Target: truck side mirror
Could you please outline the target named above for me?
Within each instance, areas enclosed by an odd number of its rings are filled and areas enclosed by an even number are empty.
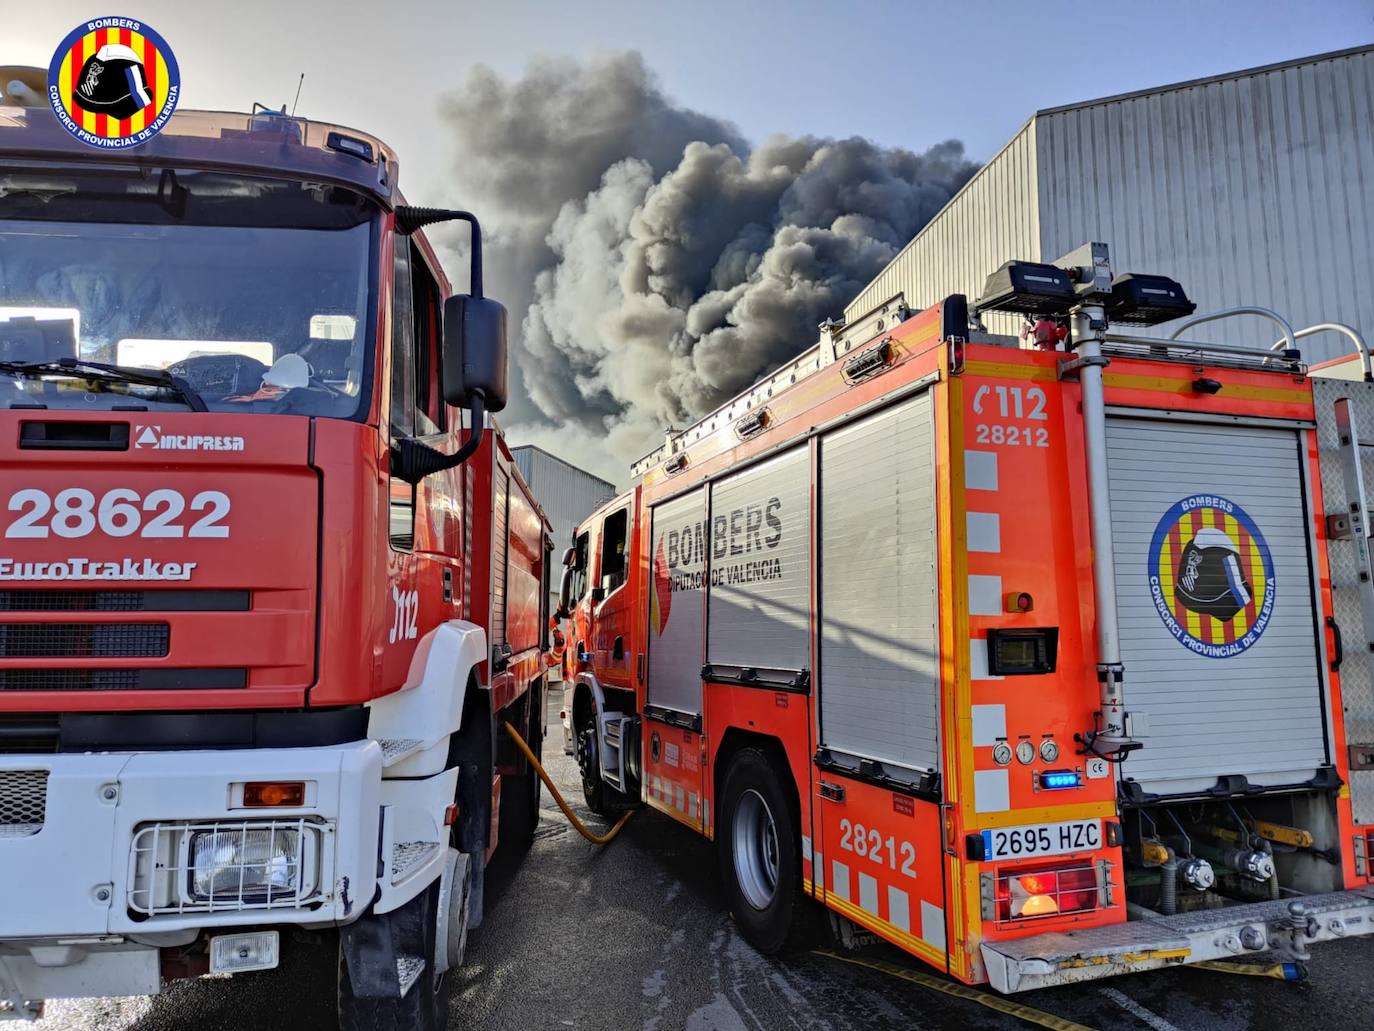
[[[446,402],[454,407],[469,408],[475,395],[482,395],[486,411],[494,413],[503,410],[507,402],[507,312],[503,305],[492,299],[469,295],[457,295],[445,301],[444,318],[443,390]]]
[[[471,227],[470,269],[471,294],[452,297],[445,302],[443,344],[443,394],[448,404],[468,409],[471,422],[467,438],[454,454],[445,454],[413,438],[404,438],[392,444],[391,473],[413,484],[435,473],[459,466],[477,450],[484,435],[487,412],[501,412],[507,401],[506,373],[507,353],[505,307],[483,295],[482,236],[479,221],[470,212],[399,205],[394,212],[395,232],[409,236],[426,225],[455,220],[467,221]]]

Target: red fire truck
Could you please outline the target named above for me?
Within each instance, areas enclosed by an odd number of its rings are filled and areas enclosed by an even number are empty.
[[[1274,313],[1280,343],[1189,340],[1185,320],[1169,336],[1149,328],[1193,313],[1182,287],[1161,276],[1113,274],[1106,246],[1094,243],[1052,264],[1009,262],[973,307],[960,295],[916,313],[899,296],[853,325],[825,325],[818,344],[636,464],[634,486],[580,525],[566,558],[562,606],[573,613],[578,749],[588,804],[603,810],[643,803],[715,840],[732,914],[745,937],[766,952],[799,940],[824,905],[838,930],[866,929],[961,980],[1008,992],[1178,964],[1271,951],[1300,961],[1311,943],[1374,932],[1374,601],[1365,510],[1374,414],[1367,348],[1347,326],[1293,331]],[[1308,374],[1296,338],[1334,328],[1355,337],[1363,357]],[[1025,314],[1029,342],[985,332],[983,311]]]
[[[105,154],[73,141],[45,109],[0,109],[0,729],[0,1011],[33,1018],[45,998],[156,993],[165,978],[274,968],[284,950],[338,929],[340,1018],[343,1027],[445,1027],[445,972],[461,964],[467,930],[482,922],[484,869],[497,844],[529,842],[537,816],[538,780],[496,729],[508,719],[538,742],[543,732],[549,526],[487,416],[505,405],[505,309],[482,294],[480,232],[471,214],[404,205],[395,154],[363,132],[274,114],[181,113],[138,151]],[[453,218],[472,223],[472,294],[453,296],[422,227]]]

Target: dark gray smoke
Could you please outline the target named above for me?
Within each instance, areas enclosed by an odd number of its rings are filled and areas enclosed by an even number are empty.
[[[816,324],[840,310],[975,172],[957,140],[941,143],[920,154],[859,139],[774,138],[752,149],[731,124],[672,105],[635,52],[588,64],[544,59],[513,83],[481,68],[443,106],[461,147],[456,170],[465,200],[490,226],[489,291],[511,307],[517,377],[512,402],[513,436],[538,439],[615,480],[625,480],[627,462],[660,442],[663,429],[704,414],[816,340]]]

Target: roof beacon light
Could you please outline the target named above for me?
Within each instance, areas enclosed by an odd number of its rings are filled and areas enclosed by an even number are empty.
[[[1020,261],[1009,261],[987,278],[983,292],[976,306],[979,311],[1003,311],[1038,316],[1063,316],[1077,303],[1074,287],[1066,270],[1052,265]]]
[[[1105,305],[1110,321],[1125,324],[1151,326],[1192,314],[1196,309],[1196,304],[1188,299],[1180,284],[1165,276],[1134,273],[1124,273],[1113,278],[1110,298]]]

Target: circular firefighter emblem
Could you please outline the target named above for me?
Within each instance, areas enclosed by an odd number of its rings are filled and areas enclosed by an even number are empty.
[[[1276,591],[1272,560],[1266,543],[1256,524],[1242,508],[1226,498],[1211,495],[1197,495],[1180,500],[1165,513],[1155,529],[1148,556],[1148,574],[1154,606],[1170,633],[1189,650],[1208,658],[1227,658],[1240,654],[1260,639],[1271,618]]]
[[[147,25],[128,18],[108,17],[89,20],[75,28],[58,47],[49,66],[48,95],[52,110],[66,130],[83,143],[103,149],[122,149],[142,144],[161,131],[177,105],[180,91],[179,69],[174,56],[163,38]]]

